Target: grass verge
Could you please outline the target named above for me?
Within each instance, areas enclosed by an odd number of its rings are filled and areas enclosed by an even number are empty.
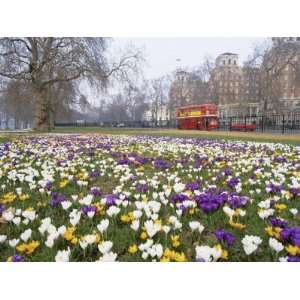
[[[57,128],[53,131],[56,133],[90,133],[101,134],[124,135],[141,135],[162,136],[185,137],[193,137],[204,138],[217,139],[234,140],[251,141],[264,142],[285,143],[297,145],[300,145],[300,135],[294,134],[285,134],[287,135],[265,133],[249,132],[232,132],[228,131],[224,132],[218,131],[206,131],[188,130],[166,129],[151,129],[139,128],[135,129],[131,128],[110,128],[88,127],[67,127],[63,128]]]

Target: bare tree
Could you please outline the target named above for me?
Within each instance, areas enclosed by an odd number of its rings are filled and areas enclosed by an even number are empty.
[[[119,61],[109,62],[106,56],[107,44],[107,39],[103,38],[54,38],[56,37],[42,38],[29,37],[27,38],[4,38],[0,39],[0,76],[15,80],[25,81],[29,83],[33,92],[35,103],[34,129],[39,130],[49,130],[51,127],[51,112],[53,113],[53,104],[51,95],[55,86],[59,83],[69,82],[85,78],[92,85],[101,88],[106,86],[109,78],[114,75],[121,79],[128,77],[128,70],[136,70],[138,62],[141,57],[141,52],[133,52],[124,54]]]
[[[163,119],[168,119],[170,118],[169,111],[169,100],[168,95],[170,87],[170,81],[168,76],[164,76],[157,78],[153,79],[148,82],[148,90],[149,106],[151,113],[151,121],[157,122],[162,120]]]
[[[300,62],[299,60],[300,50],[299,43],[286,42],[284,39],[278,39],[276,44],[268,45],[262,45],[255,48],[253,54],[249,58],[245,65],[249,68],[252,68],[254,73],[256,68],[259,68],[260,72],[260,84],[258,85],[262,111],[263,113],[270,112],[280,112],[284,109],[280,100],[284,93],[284,80],[283,76],[286,68],[289,67],[294,70],[294,77],[290,85],[294,86],[299,85],[300,81],[299,66]]]

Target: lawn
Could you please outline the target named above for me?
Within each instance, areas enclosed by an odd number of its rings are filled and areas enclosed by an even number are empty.
[[[163,262],[208,261],[300,261],[300,148],[293,145],[277,143],[261,143],[212,139],[214,133],[189,132],[193,137],[178,138],[178,130],[134,130],[130,129],[106,130],[80,128],[75,134],[37,135],[20,136],[0,145],[0,261],[159,261]]]
[[[182,130],[172,129],[159,129],[137,128],[111,128],[89,127],[61,127],[55,129],[54,132],[59,133],[93,133],[102,134],[125,135],[141,135],[160,136],[183,137],[197,137],[201,138],[234,140],[249,141],[273,142],[293,144],[296,145],[300,145],[300,135],[294,134],[287,134],[283,135],[281,134],[259,133],[253,132],[213,131]]]

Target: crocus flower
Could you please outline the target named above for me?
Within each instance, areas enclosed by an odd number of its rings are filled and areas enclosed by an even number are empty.
[[[24,261],[24,259],[21,255],[17,254],[15,255],[13,255],[12,260],[12,262],[20,262]]]
[[[229,245],[227,246],[233,246],[236,240],[236,237],[231,233],[223,229],[219,229],[215,231],[215,235],[217,239],[221,242],[225,242]]]

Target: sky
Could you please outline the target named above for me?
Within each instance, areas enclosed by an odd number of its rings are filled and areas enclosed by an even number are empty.
[[[220,54],[226,52],[231,52],[239,54],[239,61],[241,65],[252,52],[254,47],[264,42],[267,38],[218,38],[215,37],[211,38],[114,38],[113,46],[117,48],[123,48],[130,44],[142,49],[144,52],[147,63],[144,69],[145,77],[149,79],[162,76],[173,71],[179,67],[193,67],[201,64],[201,61],[207,56],[211,57],[214,59]]]

